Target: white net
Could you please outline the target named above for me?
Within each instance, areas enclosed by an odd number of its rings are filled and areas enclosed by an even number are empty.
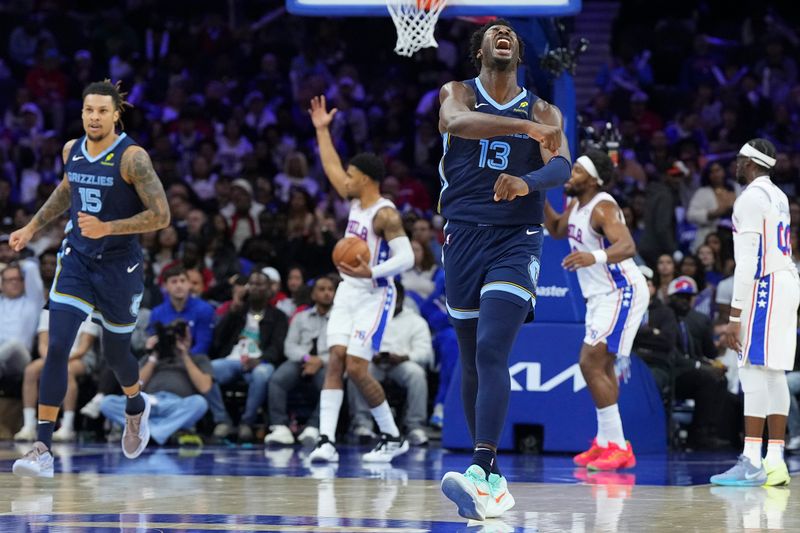
[[[428,47],[438,47],[434,34],[435,25],[442,11],[446,7],[447,0],[387,0],[387,6],[397,30],[397,40],[395,51],[398,55],[410,57],[420,49]]]

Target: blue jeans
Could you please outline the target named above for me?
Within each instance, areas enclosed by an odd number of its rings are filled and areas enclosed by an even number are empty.
[[[164,444],[178,429],[189,429],[204,416],[208,409],[208,404],[202,395],[196,394],[186,397],[181,397],[169,392],[158,392],[150,395],[151,399],[151,410],[149,420],[151,437],[159,444]],[[127,398],[123,395],[109,395],[104,398],[101,404],[101,411],[105,417],[115,423],[124,427],[125,423],[125,410]]]
[[[249,384],[244,415],[242,415],[242,423],[250,425],[255,423],[258,410],[265,402],[267,397],[267,384],[275,369],[271,363],[261,363],[250,372],[245,372],[240,361],[228,359],[214,359],[212,363],[213,373],[215,382],[211,389],[206,395],[215,422],[231,424],[230,416],[225,409],[220,388],[220,385],[226,385],[242,378]]]

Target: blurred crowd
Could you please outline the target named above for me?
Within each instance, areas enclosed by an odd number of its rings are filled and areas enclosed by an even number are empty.
[[[456,346],[443,311],[442,273],[438,265],[442,220],[434,211],[439,184],[438,88],[446,81],[475,76],[466,51],[474,23],[460,20],[440,20],[437,49],[425,49],[410,60],[393,55],[394,30],[389,19],[370,20],[371,31],[365,33],[362,20],[291,17],[278,0],[250,0],[228,5],[199,0],[188,13],[181,5],[145,0],[120,1],[118,9],[100,9],[97,2],[70,3],[52,0],[37,2],[34,10],[23,1],[0,5],[0,105],[0,234],[23,226],[62,178],[62,143],[81,136],[81,91],[87,83],[107,77],[120,82],[133,106],[123,116],[125,131],[148,150],[167,191],[173,222],[169,228],[143,236],[146,284],[137,349],[145,360],[159,338],[152,317],[189,322],[193,354],[209,357],[199,368],[216,379],[208,391],[193,382],[170,393],[204,398],[186,409],[211,411],[216,435],[230,435],[238,421],[240,439],[253,439],[253,428],[266,423],[266,431],[301,433],[294,418],[266,413],[273,400],[266,384],[291,357],[290,338],[300,346],[298,373],[306,376],[304,356],[321,356],[320,336],[292,330],[318,322],[308,314],[326,314],[327,289],[316,291],[321,280],[337,281],[330,256],[347,220],[348,204],[329,187],[322,172],[307,107],[311,97],[322,93],[339,110],[331,129],[343,160],[363,149],[383,155],[388,172],[381,191],[399,207],[415,249],[415,268],[401,277],[407,293],[405,311],[428,322],[425,354],[389,352],[409,360],[387,358],[384,365],[417,363],[432,388],[422,416],[416,406],[405,405],[407,431],[441,425],[443,403]],[[714,328],[727,321],[733,270],[731,208],[740,189],[732,172],[735,153],[746,140],[761,135],[779,148],[773,179],[791,198],[793,251],[800,263],[797,241],[800,217],[800,89],[796,60],[800,35],[786,14],[763,3],[670,2],[670,11],[654,9],[652,2],[624,1],[612,35],[613,62],[597,73],[595,96],[578,110],[581,146],[599,145],[613,152],[620,166],[610,189],[620,203],[639,250],[638,262],[651,268],[655,299],[671,309],[670,285],[683,275],[695,282],[690,309],[702,316],[710,341],[696,351],[723,387],[736,392],[735,361],[719,344]],[[65,223],[64,218],[38,235],[24,256],[16,256],[0,238],[0,267],[28,256],[38,259],[46,300]],[[26,338],[0,325],[0,353],[5,342],[20,342],[29,354],[24,364],[0,366],[0,382],[11,377],[34,383],[27,362],[44,356],[32,330]],[[94,376],[91,415],[101,411],[103,398],[116,392],[103,380],[102,356],[96,366],[75,364],[76,385]],[[251,314],[259,316],[262,332],[250,362],[241,357]],[[4,271],[0,306],[11,306],[12,280],[21,268]],[[231,419],[230,406],[246,386],[264,389],[242,401]],[[354,432],[370,436],[372,428],[360,427],[357,415]],[[550,98],[550,86],[534,87],[535,92]],[[314,422],[313,401],[302,419]],[[40,324],[37,310],[25,319]]]

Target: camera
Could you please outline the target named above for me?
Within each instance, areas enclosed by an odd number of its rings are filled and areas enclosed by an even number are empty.
[[[168,361],[177,357],[177,341],[186,337],[188,325],[186,321],[179,319],[165,326],[159,322],[155,325],[157,341],[155,349],[161,361]]]

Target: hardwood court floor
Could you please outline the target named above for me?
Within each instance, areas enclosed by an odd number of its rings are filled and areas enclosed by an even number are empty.
[[[197,450],[154,448],[135,461],[126,460],[117,446],[59,446],[54,480],[19,479],[8,473],[18,451],[9,444],[1,444],[0,455],[0,532],[64,532],[237,531],[412,532],[435,531],[451,532],[562,531],[580,533],[596,531],[663,532],[771,530],[800,531],[800,488],[727,488],[706,486],[708,476],[732,464],[734,454],[703,454],[639,457],[637,468],[621,473],[588,475],[585,470],[574,468],[566,456],[504,456],[501,461],[517,503],[502,519],[468,523],[455,514],[453,505],[441,495],[437,483],[445,470],[462,470],[470,457],[433,448],[416,450],[384,467],[366,467],[360,460],[361,447],[343,447],[339,466],[310,466],[305,459],[308,452],[298,449],[265,450],[261,447],[207,447]],[[800,460],[790,459],[790,469],[800,471]]]

